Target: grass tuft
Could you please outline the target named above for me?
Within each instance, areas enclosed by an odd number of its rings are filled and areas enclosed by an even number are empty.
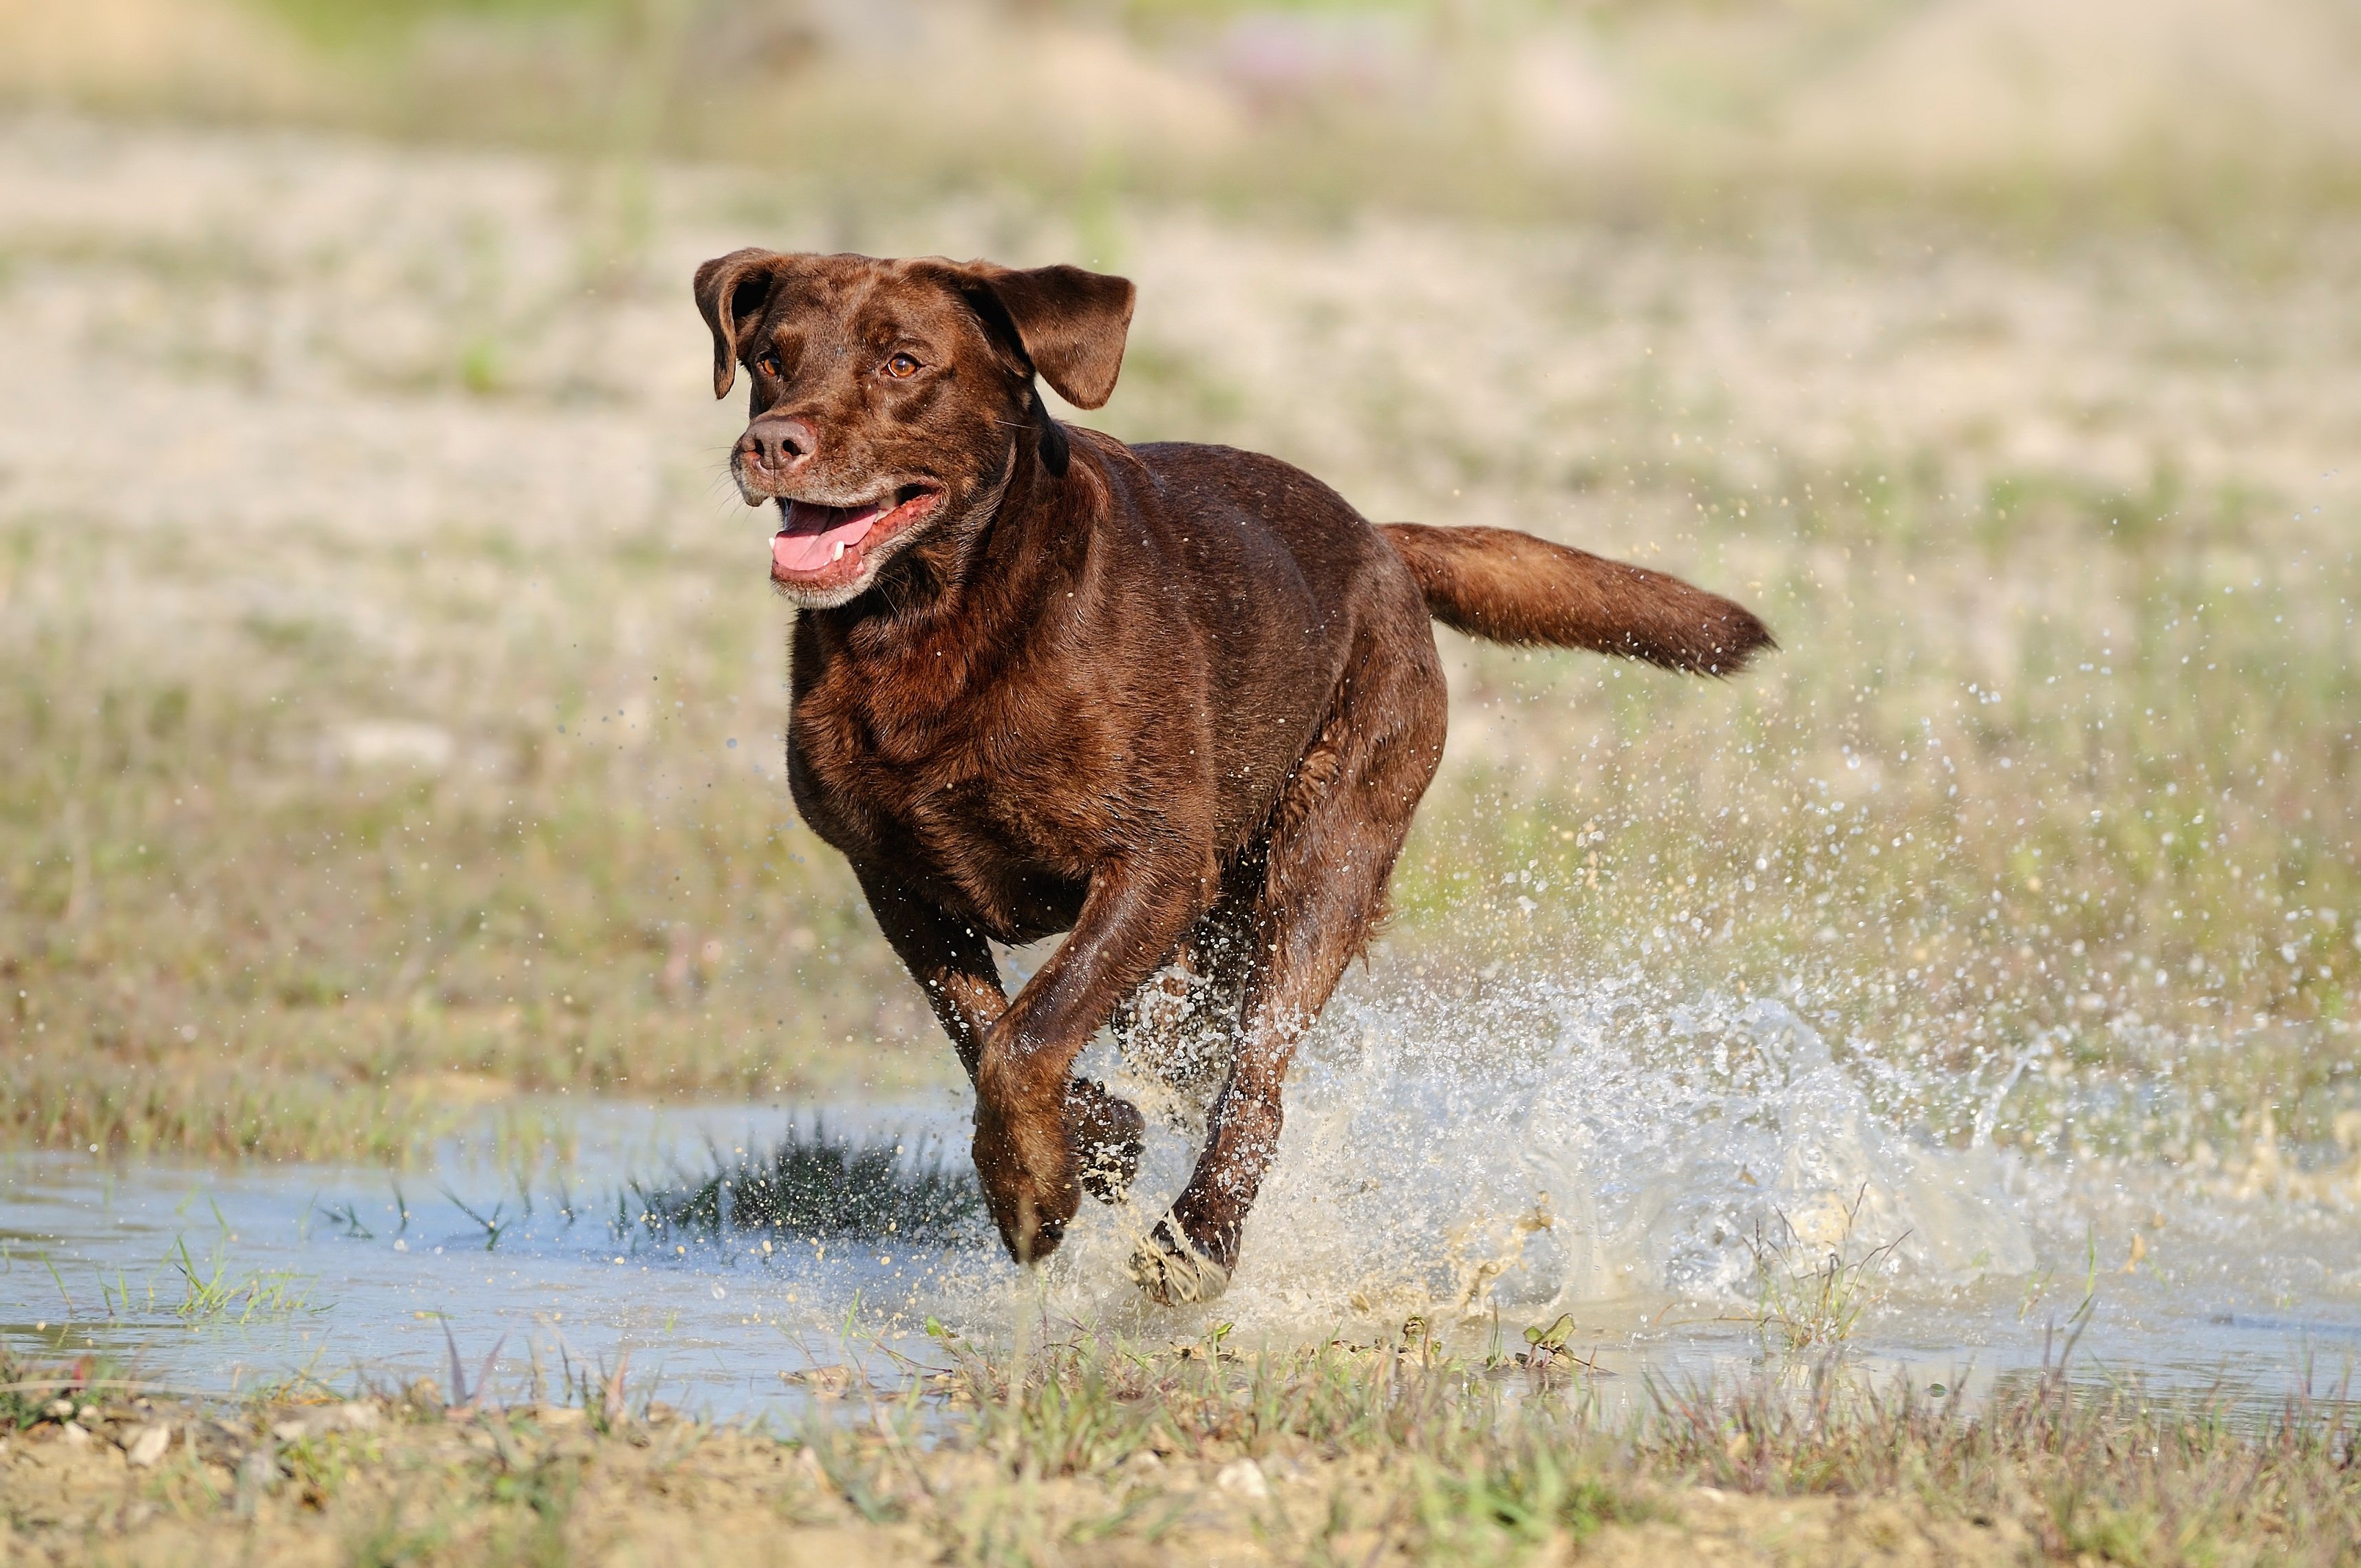
[[[202,1266],[195,1261],[181,1238],[165,1260],[181,1277],[185,1286],[184,1299],[175,1311],[191,1324],[229,1320],[233,1313],[240,1325],[260,1317],[281,1317],[322,1310],[312,1305],[305,1278],[291,1271],[264,1269],[234,1274],[225,1257],[226,1243],[218,1243]]]
[[[1839,1234],[1821,1244],[1807,1242],[1783,1210],[1775,1214],[1775,1227],[1758,1223],[1753,1234],[1744,1239],[1756,1271],[1755,1322],[1759,1330],[1785,1352],[1839,1345],[1849,1340],[1861,1317],[1883,1295],[1883,1277],[1907,1233],[1862,1249],[1856,1246],[1857,1220],[1868,1188],[1865,1182],[1846,1209]]]
[[[911,1153],[900,1143],[859,1144],[816,1123],[807,1132],[799,1125],[768,1150],[726,1152],[708,1145],[711,1170],[679,1170],[654,1183],[632,1182],[618,1199],[618,1234],[718,1239],[730,1233],[763,1232],[806,1239],[843,1236],[960,1240],[980,1235],[984,1212],[973,1172],[938,1141]]]

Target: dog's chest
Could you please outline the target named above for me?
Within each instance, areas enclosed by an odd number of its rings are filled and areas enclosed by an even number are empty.
[[[1091,759],[1059,725],[1027,726],[1021,714],[968,713],[961,723],[900,723],[854,694],[821,689],[799,697],[789,727],[792,775],[797,805],[817,832],[855,860],[885,868],[898,881],[926,887],[942,906],[976,920],[994,932],[1060,928],[1070,921],[1105,838],[1104,793],[1073,786],[1095,771]]]

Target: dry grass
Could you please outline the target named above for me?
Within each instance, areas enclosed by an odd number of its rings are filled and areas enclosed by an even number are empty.
[[[1902,1387],[1871,1388],[1826,1363],[1798,1380],[1717,1391],[1658,1392],[1631,1417],[1605,1416],[1596,1388],[1541,1365],[1488,1375],[1420,1343],[1238,1360],[1211,1344],[1150,1350],[1080,1337],[1015,1364],[948,1346],[950,1371],[884,1375],[888,1389],[818,1404],[790,1435],[700,1422],[593,1380],[581,1404],[447,1407],[434,1385],[353,1402],[194,1408],[93,1378],[10,1366],[0,1465],[0,1519],[23,1561],[164,1563],[230,1550],[249,1562],[624,1562],[661,1553],[843,1562],[1349,1562],[1664,1561],[1667,1552],[1754,1562],[2246,1563],[2342,1562],[2361,1527],[2349,1417],[2301,1400],[2260,1420],[2207,1403],[2079,1387],[2052,1374],[1987,1390],[1971,1405]]]
[[[2352,235],[2330,225],[2264,264],[2148,237],[2023,256],[1947,227],[1831,222],[1697,249],[1664,234],[1368,224],[1338,234],[1248,228],[1142,207],[1088,241],[1142,280],[1145,303],[1111,429],[1258,445],[1334,478],[1372,515],[1520,524],[1697,576],[1763,608],[1785,650],[1730,685],[1455,644],[1453,751],[1398,879],[1401,916],[1378,970],[1444,997],[1480,992],[1489,964],[1635,974],[1664,992],[1780,992],[1833,1034],[1894,1115],[1934,1135],[2210,1161],[2350,1137],[2360,897],[2354,557]],[[943,1081],[950,1058],[829,854],[790,817],[779,782],[781,614],[761,583],[759,529],[715,488],[733,415],[701,391],[703,343],[678,286],[696,258],[748,240],[1032,257],[1075,252],[1074,230],[1026,204],[813,211],[715,171],[665,170],[631,227],[617,188],[552,164],[30,119],[0,137],[0,329],[16,352],[0,436],[0,1099],[18,1136],[62,1146],[401,1157],[472,1103],[521,1090],[769,1096]]]

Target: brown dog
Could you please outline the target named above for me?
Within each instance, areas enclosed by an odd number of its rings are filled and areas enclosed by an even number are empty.
[[[1581,648],[1719,675],[1773,641],[1750,611],[1673,578],[1502,530],[1369,524],[1327,486],[1279,460],[1218,446],[1124,444],[1050,417],[1035,377],[1082,408],[1102,406],[1115,385],[1135,295],[1127,280],[1076,270],[747,250],[700,266],[696,298],[712,333],[717,397],[749,369],[752,419],[731,459],[745,500],[779,505],[771,576],[796,606],[788,756],[793,797],[812,828],[850,859],[884,934],[928,996],[977,1089],[973,1156],[993,1219],[1020,1263],[1056,1248],[1085,1188],[1111,1200],[1137,1168],[1143,1122],[1133,1107],[1070,1070],[1101,1025],[1170,1026],[1174,1010],[1136,1004],[1150,980],[1179,965],[1222,1012],[1232,1057],[1192,1179],[1139,1249],[1133,1269],[1146,1291],[1164,1301],[1210,1299],[1235,1266],[1242,1224],[1278,1141],[1290,1055],[1382,915],[1389,875],[1444,740],[1445,691],[1429,618],[1495,641]],[[1012,1002],[987,948],[1064,931],[1071,935]]]

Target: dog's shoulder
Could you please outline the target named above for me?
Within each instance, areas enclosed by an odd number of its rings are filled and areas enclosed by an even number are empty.
[[[1109,470],[1118,484],[1136,488],[1140,502],[1184,520],[1224,515],[1262,527],[1299,554],[1305,548],[1350,554],[1384,545],[1373,528],[1344,497],[1313,475],[1276,456],[1216,444],[1159,442],[1122,445]]]

